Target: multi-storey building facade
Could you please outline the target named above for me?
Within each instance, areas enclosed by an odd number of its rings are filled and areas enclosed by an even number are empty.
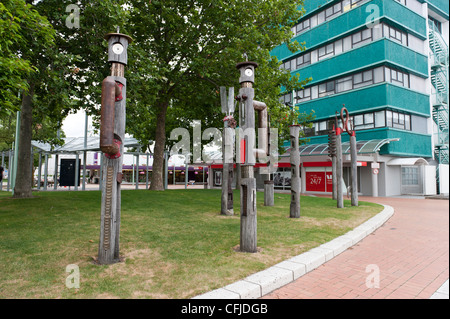
[[[314,129],[305,129],[306,143],[301,149],[302,163],[302,183],[304,192],[330,192],[328,181],[331,173],[331,163],[327,155],[328,132],[335,122],[335,115],[344,105],[350,113],[358,141],[359,178],[358,183],[359,192],[365,195],[392,196],[406,194],[423,194],[448,193],[448,140],[448,71],[449,3],[445,0],[305,0],[304,8],[306,12],[293,28],[294,40],[305,44],[306,50],[292,54],[284,44],[272,50],[272,55],[283,61],[282,67],[294,74],[300,74],[300,78],[313,78],[306,86],[298,92],[284,92],[281,101],[296,108],[300,112],[315,112]],[[344,165],[344,183],[348,185],[350,159],[348,153],[348,136],[344,133],[343,137]],[[279,178],[283,179],[284,172],[280,171]]]

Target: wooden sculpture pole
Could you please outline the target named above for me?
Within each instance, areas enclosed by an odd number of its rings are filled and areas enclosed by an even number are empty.
[[[233,116],[234,112],[234,87],[229,88],[228,98],[225,86],[220,88],[222,112],[226,115],[224,119],[224,124],[222,152],[223,165],[222,184],[221,214],[224,215],[230,216],[234,215],[233,202],[233,193],[232,186],[234,166],[233,161],[234,130],[236,127],[236,122]]]
[[[290,128],[291,152],[290,153],[291,175],[291,195],[290,214],[290,218],[300,218],[300,193],[301,189],[300,174],[300,160],[299,143],[299,139],[300,125],[292,125]]]
[[[337,200],[337,189],[336,168],[336,151],[337,153],[336,146],[336,133],[335,126],[333,126],[333,127],[328,133],[328,139],[329,143],[328,152],[328,156],[331,157],[332,161],[332,198],[333,200]]]
[[[122,171],[124,149],[123,144],[125,133],[126,103],[126,80],[124,77],[124,72],[127,61],[127,49],[132,40],[129,36],[118,33],[111,33],[104,36],[108,41],[108,62],[111,63],[111,76],[109,76],[102,82],[102,101],[101,116],[100,139],[100,147],[102,151],[102,179],[101,220],[101,227],[98,254],[98,264],[112,264],[120,261],[119,252],[120,225],[121,213],[121,193]]]
[[[255,115],[253,103],[254,97],[254,88],[253,90],[255,68],[259,65],[257,63],[248,61],[237,64],[237,69],[240,70],[240,77],[239,81],[241,85],[239,94],[236,98],[240,103],[239,121],[240,127],[239,139],[240,155],[245,155],[239,159],[241,164],[240,199],[241,224],[240,233],[240,249],[242,252],[257,253],[257,218],[256,195],[256,180],[254,176],[254,167],[256,163],[254,151],[255,147]]]
[[[342,141],[342,129],[338,126],[337,119],[336,120],[336,192],[337,204],[337,208],[344,208],[343,188],[342,184],[343,172],[343,164]]]
[[[351,206],[359,206],[358,199],[357,176],[357,154],[356,135],[354,129],[349,129],[349,119],[350,119],[348,110],[344,106],[341,110],[341,119],[344,126],[344,130],[349,134],[350,138],[350,142],[351,164]],[[347,116],[344,116],[344,112],[345,114]]]

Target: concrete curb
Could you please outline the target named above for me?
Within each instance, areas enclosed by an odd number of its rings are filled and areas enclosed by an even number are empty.
[[[449,296],[449,281],[447,278],[447,281],[429,298],[431,299],[450,299]]]
[[[384,205],[383,211],[349,232],[309,251],[289,259],[262,271],[249,276],[237,282],[192,298],[194,299],[257,299],[295,280],[330,260],[354,245],[383,225],[394,215],[394,209],[390,206]]]

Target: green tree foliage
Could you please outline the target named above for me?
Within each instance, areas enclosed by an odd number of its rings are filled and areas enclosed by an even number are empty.
[[[32,132],[41,141],[55,138],[48,131],[56,132],[65,116],[82,107],[91,115],[98,116],[101,93],[101,81],[110,74],[104,35],[119,30],[135,39],[129,50],[129,62],[126,75],[128,81],[127,108],[127,131],[144,143],[155,140],[152,189],[162,189],[163,155],[168,134],[175,127],[190,127],[193,120],[202,120],[202,128],[213,127],[221,128],[223,124],[219,96],[219,86],[234,86],[238,90],[236,63],[242,62],[244,52],[250,60],[260,63],[256,75],[256,99],[268,104],[273,126],[279,128],[281,141],[288,133],[288,126],[299,119],[293,110],[279,102],[280,87],[289,90],[300,89],[307,81],[279,69],[280,62],[270,55],[270,50],[282,43],[287,43],[292,53],[302,49],[302,45],[291,41],[291,27],[302,16],[302,1],[266,0],[130,0],[82,1],[62,0],[7,0],[0,2],[0,44],[1,48],[0,61],[1,106],[0,117],[18,109],[18,94],[22,102],[20,167],[28,166]],[[31,172],[24,172],[16,184],[24,189],[18,196],[31,196]],[[70,26],[75,18],[79,18],[79,24]],[[77,11],[68,10],[70,5],[76,5]]]
[[[98,85],[108,72],[108,65],[106,61],[104,35],[109,32],[114,31],[123,11],[120,5],[120,1],[83,1],[77,2],[76,18],[80,18],[79,24],[74,25],[73,21],[74,17],[69,15],[74,12],[68,9],[68,5],[73,5],[73,1],[42,0],[38,2],[14,0],[18,7],[26,7],[36,15],[41,17],[41,24],[45,37],[28,33],[23,36],[24,40],[19,47],[20,54],[36,72],[25,79],[30,89],[22,94],[20,137],[19,151],[21,155],[18,165],[19,168],[29,167],[32,133],[35,132],[34,138],[59,143],[55,138],[56,132],[61,126],[63,119],[70,113],[82,107],[95,116],[97,110],[95,106],[99,104],[101,92]],[[17,175],[15,197],[31,197],[31,172],[27,169],[20,169]],[[13,17],[17,12],[12,11]]]
[[[153,172],[151,189],[162,190],[163,154],[166,144],[166,137],[174,126],[188,127],[194,119],[203,120],[202,127],[212,126],[221,128],[223,124],[220,109],[219,86],[237,86],[238,73],[234,65],[243,61],[244,52],[250,60],[260,63],[256,75],[256,99],[266,102],[272,115],[274,126],[286,131],[286,125],[274,120],[287,113],[292,120],[293,114],[289,108],[279,103],[278,98],[282,84],[287,90],[299,89],[306,82],[279,69],[279,62],[270,56],[270,50],[285,41],[293,52],[303,48],[296,42],[290,42],[292,35],[291,28],[304,12],[297,10],[304,3],[300,0],[294,1],[272,0],[268,1],[248,0],[229,0],[225,1],[209,0],[180,0],[148,1],[141,0],[130,3],[130,13],[127,30],[135,41],[130,50],[130,95],[134,101],[127,105],[129,131],[142,141],[155,140]]]
[[[45,45],[51,45],[53,38],[53,32],[46,19],[37,13],[31,5],[22,0],[5,0],[0,3],[0,107],[0,116],[4,116],[20,109],[19,104],[19,92],[27,92],[29,88],[29,84],[27,80],[31,77],[36,75],[39,71],[32,63],[28,57],[34,43],[38,41]]]

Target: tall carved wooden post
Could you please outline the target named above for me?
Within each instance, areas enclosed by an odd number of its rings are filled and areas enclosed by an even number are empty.
[[[328,148],[328,156],[331,157],[332,161],[332,199],[335,200],[337,199],[337,189],[336,168],[336,151],[337,153],[336,146],[336,131],[334,125],[333,127],[328,133],[328,139],[329,143]]]
[[[350,142],[351,164],[351,206],[358,206],[358,199],[357,176],[357,154],[356,135],[354,129],[349,129],[349,112],[344,106],[341,111],[341,119],[344,126],[344,130],[349,134],[350,138]],[[347,115],[344,117],[344,113]]]
[[[240,159],[241,163],[240,200],[241,204],[240,209],[241,214],[240,237],[240,251],[253,253],[257,252],[257,218],[256,195],[256,180],[254,176],[255,156],[254,152],[255,146],[255,115],[253,103],[254,97],[254,91],[253,87],[255,76],[255,69],[258,65],[257,63],[248,61],[237,64],[237,69],[240,70],[240,77],[239,81],[241,85],[239,95],[235,98],[239,101],[240,113],[239,111],[240,119],[239,123],[240,128],[239,139],[240,154],[244,157]]]
[[[290,153],[291,175],[291,195],[290,214],[290,218],[300,218],[300,194],[301,190],[300,173],[300,160],[299,143],[299,139],[300,125],[293,125],[290,127],[290,131],[291,149]]]
[[[112,264],[120,261],[119,254],[119,247],[121,212],[121,191],[123,156],[124,150],[123,143],[125,135],[126,103],[126,80],[124,76],[124,71],[127,64],[127,49],[132,40],[129,36],[118,33],[111,33],[104,36],[108,41],[108,62],[111,63],[111,76],[109,76],[102,82],[102,99],[101,116],[100,139],[100,147],[102,151],[102,183],[101,224],[100,238],[98,254],[98,264]]]
[[[222,147],[223,161],[222,190],[221,214],[230,216],[234,215],[233,202],[233,194],[232,185],[234,168],[233,159],[234,134],[236,126],[236,122],[233,116],[234,112],[234,87],[229,88],[228,98],[225,86],[220,88],[222,112],[226,115],[224,119],[223,143]]]
[[[337,208],[344,208],[343,188],[342,184],[343,172],[343,164],[342,141],[342,130],[338,125],[337,118],[336,120],[336,187]]]

